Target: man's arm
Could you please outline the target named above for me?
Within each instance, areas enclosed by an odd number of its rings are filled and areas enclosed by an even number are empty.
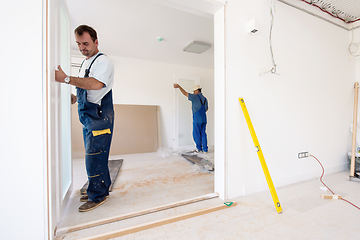
[[[87,79],[81,78],[70,76],[69,75],[70,80],[69,84],[73,85],[80,88],[87,90],[100,90],[104,85],[105,84],[92,77],[85,78]],[[67,75],[64,73],[59,64],[58,69],[60,70],[55,70],[55,79],[57,82],[64,83],[64,79],[65,79]]]
[[[188,93],[178,84],[174,84],[174,88],[179,88],[179,89],[183,94],[184,96],[188,97]]]

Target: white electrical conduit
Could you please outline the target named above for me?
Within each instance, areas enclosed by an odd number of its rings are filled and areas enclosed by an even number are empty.
[[[360,56],[360,55],[355,55],[355,54],[358,50],[358,46],[357,44],[353,42],[354,34],[354,28],[352,28],[352,37],[351,42],[348,49],[350,54],[355,57],[356,57]],[[352,51],[351,49],[351,46],[355,46],[355,48],[356,46],[355,51]]]
[[[270,10],[271,19],[270,30],[269,39],[270,49],[273,66],[270,70],[260,73],[259,76],[261,76],[265,74],[270,73],[279,75],[281,74],[276,73],[276,66],[277,66],[275,62],[272,46],[272,32],[274,20],[274,16],[273,12],[275,11],[275,5],[273,1],[274,0],[270,0],[269,2]]]

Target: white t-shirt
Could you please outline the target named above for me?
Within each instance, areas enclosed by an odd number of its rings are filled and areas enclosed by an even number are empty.
[[[91,67],[89,77],[92,77],[103,83],[104,83],[104,87],[99,90],[87,90],[87,101],[97,104],[101,105],[101,99],[112,89],[114,81],[114,67],[112,61],[105,55],[100,55],[94,62]],[[95,55],[89,59],[86,59],[83,63],[79,73],[79,78],[83,78],[85,74],[85,69],[89,69],[88,68],[93,60],[100,52]]]

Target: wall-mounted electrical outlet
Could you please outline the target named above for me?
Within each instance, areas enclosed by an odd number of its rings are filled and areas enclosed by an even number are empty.
[[[304,158],[309,157],[309,153],[307,152],[301,152],[299,153],[298,154],[298,158]]]

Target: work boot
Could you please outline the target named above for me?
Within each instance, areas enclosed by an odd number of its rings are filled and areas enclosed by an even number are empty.
[[[88,198],[88,195],[82,195],[80,198],[80,202],[87,202]]]
[[[85,203],[79,207],[79,212],[86,212],[91,210],[94,209],[102,204],[107,201],[108,196],[106,196],[103,200],[97,203],[92,202],[90,201],[86,201],[86,203]]]

